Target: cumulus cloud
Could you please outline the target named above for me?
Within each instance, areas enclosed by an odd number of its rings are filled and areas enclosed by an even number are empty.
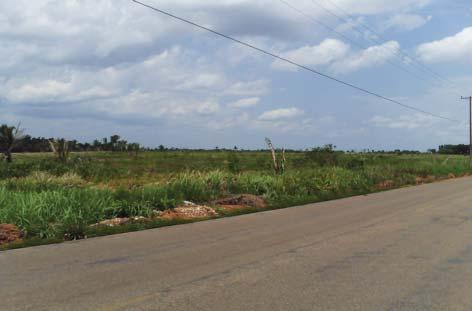
[[[472,59],[472,27],[467,27],[457,34],[435,41],[422,44],[417,48],[417,54],[421,60],[431,63],[443,63],[459,61],[465,61],[470,62]]]
[[[354,14],[363,14],[367,15],[380,14],[392,12],[407,11],[415,9],[424,7],[432,2],[434,0],[398,0],[394,1],[390,0],[378,0],[374,1],[370,0],[336,0],[337,5]]]
[[[232,94],[258,94],[267,90],[268,86],[265,80],[247,81],[241,81],[229,78],[223,70],[210,68],[213,67],[206,62],[194,63],[194,53],[179,47],[174,47],[139,62],[104,68],[93,68],[55,69],[54,78],[43,80],[42,70],[32,71],[29,77],[12,77],[0,86],[0,91],[8,102],[18,105],[27,105],[31,107],[42,105],[52,105],[64,107],[70,103],[74,103],[76,110],[79,106],[89,115],[94,113],[98,118],[113,115],[130,115],[143,118],[167,116],[181,116],[187,114],[205,115],[214,114],[220,111],[219,103],[227,95],[224,90]],[[249,104],[255,100],[251,99],[238,104]],[[51,116],[56,113],[57,109],[50,109]]]
[[[214,144],[211,130],[239,126],[241,130],[262,131],[297,131],[304,133],[324,120],[313,121],[301,108],[290,107],[277,110],[270,106],[264,109],[259,106],[260,98],[272,99],[276,96],[292,96],[286,83],[270,79],[268,64],[279,70],[290,70],[283,64],[275,62],[265,56],[222,40],[134,4],[128,0],[34,0],[3,0],[0,4],[0,112],[5,120],[26,120],[37,127],[30,132],[52,128],[49,118],[54,118],[60,132],[68,131],[71,137],[108,134],[112,130],[122,131],[130,124],[142,127],[136,137],[140,137],[150,125],[159,127],[158,133],[167,133],[169,144],[175,144],[177,135],[190,140],[188,129],[201,129],[202,139]],[[324,39],[324,33],[313,28],[311,22],[273,0],[202,0],[162,1],[148,0],[149,4],[156,5],[179,15],[274,51],[286,51],[286,56],[309,66],[325,66],[327,70],[345,73],[380,64],[384,61],[377,46],[360,52],[339,40]],[[358,19],[369,19],[365,15],[410,14],[413,9],[427,5],[430,0],[336,0],[337,4],[349,11]],[[312,0],[301,0],[296,3],[302,9],[312,8]],[[89,125],[93,123],[106,124],[99,134]],[[71,126],[66,124],[71,118],[82,120]],[[155,142],[155,136],[148,134],[147,142]],[[312,12],[321,18],[324,12]],[[243,112],[249,106],[251,113]]]
[[[318,45],[310,46],[306,46],[285,52],[281,55],[285,58],[303,65],[308,66],[327,65],[345,56],[349,52],[350,46],[341,41],[333,39],[326,39]],[[277,59],[272,65],[273,69],[286,70],[297,70],[297,67]]]
[[[251,98],[246,98],[240,99],[236,101],[229,104],[228,106],[234,108],[244,108],[256,106],[259,103],[260,99],[259,97],[249,97]]]
[[[432,19],[432,16],[423,16],[415,14],[401,13],[402,14],[397,14],[389,18],[384,25],[385,29],[395,29],[403,31],[410,31],[422,27]]]
[[[390,41],[378,46],[372,46],[364,50],[358,51],[352,51],[350,46],[341,41],[333,39],[326,39],[320,45],[308,46],[284,52],[283,56],[288,59],[306,66],[326,66],[332,71],[339,73],[348,73],[366,68],[382,65],[390,59],[394,58],[400,47],[399,43],[395,41]],[[272,63],[272,68],[279,70],[297,70],[297,67],[278,60]]]
[[[369,122],[372,126],[394,129],[406,129],[410,130],[414,129],[431,127],[437,120],[433,117],[428,115],[422,114],[417,113],[417,114],[404,115],[394,118],[382,116],[377,115],[371,118]]]
[[[261,114],[258,118],[259,120],[264,121],[275,121],[279,120],[290,119],[304,115],[304,111],[294,107],[289,107],[291,108],[284,108],[267,111]]]
[[[246,81],[242,81],[236,82],[232,84],[226,89],[225,88],[224,94],[228,95],[241,96],[258,96],[267,93],[270,88],[270,81],[266,79],[257,79],[259,80]]]
[[[341,59],[333,64],[331,68],[334,71],[338,73],[347,73],[362,69],[376,66],[385,64],[390,59],[394,58],[400,47],[399,43],[395,41],[390,41],[380,45],[376,46],[372,46],[366,49],[359,52],[351,53],[348,57]]]

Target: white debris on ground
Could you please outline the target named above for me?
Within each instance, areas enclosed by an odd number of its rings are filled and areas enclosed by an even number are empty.
[[[216,216],[217,214],[215,210],[207,206],[192,205],[190,206],[186,205],[188,206],[175,207],[174,212],[181,216],[190,218],[203,217],[207,217]]]
[[[91,225],[91,227],[104,226],[111,227],[115,227],[137,222],[142,222],[151,221],[152,219],[161,218],[169,219],[178,218],[186,219],[199,218],[205,218],[218,216],[218,213],[212,208],[207,206],[199,205],[189,201],[184,201],[183,204],[173,209],[165,210],[166,211],[153,210],[153,218],[147,218],[142,216],[117,218],[109,219],[101,221],[95,224]]]
[[[213,217],[219,215],[213,208],[203,205],[199,205],[189,201],[184,201],[183,204],[173,209],[162,212],[160,216],[166,218],[198,218]]]
[[[99,222],[95,224],[91,225],[92,227],[97,226],[104,226],[113,227],[123,225],[128,223],[132,220],[131,219],[126,217],[124,218],[117,218],[109,219]]]

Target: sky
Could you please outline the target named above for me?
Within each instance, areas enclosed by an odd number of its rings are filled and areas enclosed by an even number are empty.
[[[468,143],[468,104],[459,97],[472,95],[472,5],[464,0],[141,0],[149,4],[272,52],[290,60],[400,102],[456,121],[449,121],[411,110],[360,92],[145,8],[129,0],[2,0],[0,7],[0,123],[20,124],[33,136],[62,137],[87,141],[115,134],[150,147],[161,145],[192,148],[237,147],[244,148],[264,148],[264,138],[269,136],[277,147],[303,149],[330,143],[346,150],[381,149],[407,149],[424,150],[448,143]]]

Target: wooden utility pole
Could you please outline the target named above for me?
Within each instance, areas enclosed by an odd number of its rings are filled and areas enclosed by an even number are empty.
[[[469,100],[469,138],[470,136],[469,145],[470,165],[472,168],[472,96],[468,96],[470,97],[461,97],[461,99],[465,100]]]

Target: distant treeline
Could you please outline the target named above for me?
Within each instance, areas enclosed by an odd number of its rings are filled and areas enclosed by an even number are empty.
[[[74,152],[95,151],[106,151],[119,152],[132,151],[137,152],[138,150],[149,151],[191,151],[195,152],[216,151],[228,151],[251,152],[256,151],[267,152],[267,149],[242,149],[235,146],[232,148],[221,148],[217,146],[212,149],[205,149],[201,148],[197,149],[185,148],[167,147],[160,145],[156,148],[143,147],[138,143],[132,143],[115,134],[101,139],[96,139],[91,142],[80,142],[76,140],[67,140],[68,151]],[[0,153],[6,153],[15,152],[20,153],[27,152],[31,153],[51,151],[51,142],[56,139],[41,137],[33,137],[30,135],[24,135],[22,129],[18,126],[0,125]],[[453,154],[469,154],[469,145],[460,144],[458,145],[441,145],[438,150],[434,149],[427,150],[430,153]],[[293,149],[286,149],[285,152],[307,152],[309,151],[317,153],[335,152],[342,153],[357,153],[355,150],[345,151],[336,150],[336,146],[329,144],[322,147],[318,147],[311,149],[301,149],[297,150]],[[364,149],[359,153],[373,153],[420,154],[420,151],[412,150],[380,150]]]
[[[90,143],[88,142],[83,143],[76,140],[69,140],[68,145],[69,151],[77,152],[84,151],[125,151],[136,148],[141,148],[138,143],[129,143],[128,141],[124,140],[118,135],[113,135],[108,138],[104,138],[100,140],[97,139]],[[18,140],[14,148],[14,152],[22,153],[23,152],[49,152],[51,149],[49,141],[53,141],[53,138],[37,137],[33,137],[29,135],[26,135]],[[0,151],[7,147],[0,141]]]
[[[450,154],[465,155],[469,154],[469,145],[461,144],[457,144],[459,145],[443,145],[439,146],[438,153],[443,154]]]
[[[154,148],[148,147],[144,147],[137,143],[131,143],[117,135],[113,135],[108,138],[96,139],[91,142],[80,142],[76,140],[68,140],[68,149],[72,152],[99,151],[104,151],[121,152],[139,149],[145,151],[172,151],[205,152],[209,151],[222,152],[236,151],[241,152],[268,152],[268,149],[245,149],[235,146],[232,148],[217,147],[211,148],[189,148],[167,147],[163,145]],[[49,141],[53,141],[53,138],[37,137],[33,137],[29,135],[25,135],[17,141],[13,150],[15,153],[29,153],[50,152],[51,149]],[[344,151],[338,150],[335,152],[344,153],[376,153],[383,154],[387,153],[406,154],[420,154],[420,151],[412,150],[377,150],[366,149],[359,151],[352,150]],[[312,151],[319,152],[327,151],[324,149],[331,149],[332,152],[336,147],[332,145],[326,145],[323,147],[318,147],[311,149],[285,149],[286,152],[293,153]],[[2,144],[2,139],[0,139],[0,153],[6,149],[6,144]],[[428,152],[437,152],[432,149]]]

